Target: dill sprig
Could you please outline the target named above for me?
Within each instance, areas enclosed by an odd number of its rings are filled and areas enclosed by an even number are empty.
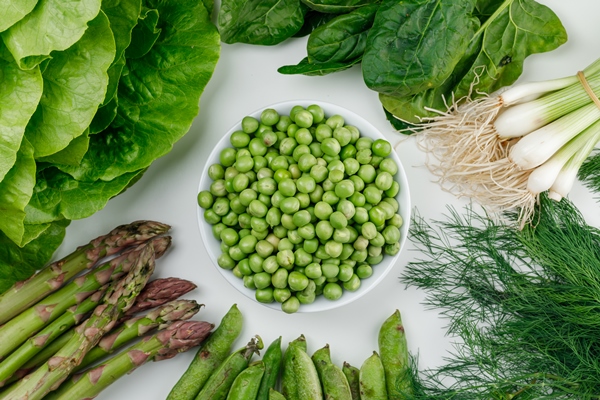
[[[597,193],[600,193],[600,151],[596,151],[585,160],[578,172],[578,177],[584,184],[588,189]]]
[[[418,215],[413,218],[410,234],[411,239],[423,257],[409,264],[401,278],[404,283],[423,289],[426,293],[425,306],[439,310],[448,320],[448,334],[457,339],[443,367],[413,373],[416,398],[439,399],[600,399],[600,231],[586,224],[578,210],[564,198],[560,203],[550,200],[543,196],[534,225],[518,230],[513,223],[500,223],[468,207],[464,216],[451,208],[447,220],[428,223]],[[507,218],[515,223],[517,214],[508,214]]]

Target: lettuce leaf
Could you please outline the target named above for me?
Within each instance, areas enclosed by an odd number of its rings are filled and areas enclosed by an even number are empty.
[[[147,1],[145,6],[159,10],[161,35],[152,48],[144,57],[127,60],[119,85],[117,115],[110,127],[90,137],[90,147],[79,166],[62,165],[58,167],[80,181],[111,180],[121,175],[148,167],[152,162],[170,151],[174,143],[187,133],[199,109],[199,99],[212,74],[218,60],[220,47],[218,31],[210,21],[210,16],[201,2],[179,4],[175,2]]]
[[[22,69],[31,69],[44,60],[50,58],[50,53],[57,50],[65,50],[78,41],[83,35],[87,28],[87,23],[97,15],[100,9],[101,0],[83,0],[74,2],[61,0],[39,0],[34,9],[0,35]]]
[[[39,68],[25,71],[18,68],[12,56],[0,39],[0,105],[0,160],[0,182],[16,162],[17,155],[26,127],[38,104],[42,94],[43,85],[42,78]]]
[[[33,10],[38,0],[0,0],[0,8],[3,14],[0,20],[0,32],[5,30],[20,20]]]
[[[43,72],[44,88],[40,104],[26,129],[26,135],[34,147],[36,158],[47,156],[62,150],[75,138],[83,134],[90,123],[98,107],[104,100],[108,82],[107,70],[115,58],[115,43],[108,19],[101,11],[89,24],[88,29],[78,42],[65,51],[55,53]]]

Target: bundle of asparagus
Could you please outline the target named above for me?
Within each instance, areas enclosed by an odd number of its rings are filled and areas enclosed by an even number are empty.
[[[150,279],[155,267],[155,260],[165,254],[171,243],[171,237],[165,235],[171,227],[154,221],[137,221],[117,228],[108,234],[95,239],[64,258],[49,265],[27,280],[16,284],[0,296],[0,346],[0,399],[40,399],[48,395],[57,398],[94,397],[109,384],[147,361],[167,359],[200,344],[210,333],[215,325],[202,321],[187,321],[203,307],[194,300],[177,299],[197,287],[193,283],[179,278]],[[127,346],[124,351],[107,359],[101,366],[93,366],[98,361]],[[71,376],[90,377],[65,382]],[[143,337],[137,344],[128,344],[138,337]]]

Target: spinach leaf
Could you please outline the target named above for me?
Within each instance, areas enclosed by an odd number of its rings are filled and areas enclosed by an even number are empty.
[[[44,157],[55,153],[63,149],[75,138],[83,134],[90,123],[98,106],[104,101],[108,80],[107,71],[115,56],[115,44],[108,20],[104,13],[100,12],[94,20],[90,21],[89,26],[82,38],[67,50],[54,53],[43,74],[44,88],[39,106],[26,129],[25,135],[35,148],[35,157]]]
[[[438,86],[448,78],[466,50],[471,39],[479,27],[479,20],[472,16],[475,0],[410,0],[401,2],[391,1],[384,2],[378,12],[367,40],[367,46],[362,63],[364,80],[368,87],[378,92],[393,96],[408,96]]]
[[[365,50],[367,34],[373,23],[379,5],[369,5],[357,9],[347,14],[343,14],[334,18],[330,21],[314,30],[308,38],[307,47],[308,60],[312,63],[345,62],[361,57]]]
[[[253,0],[249,1],[223,0],[218,13],[218,28],[223,42],[229,44],[238,42],[242,43],[268,45],[275,45],[292,36],[301,29],[304,21],[304,10],[299,0]]]
[[[304,16],[304,21],[301,29],[291,37],[303,37],[308,35],[320,26],[328,22],[337,16],[337,14],[327,13],[322,13],[312,10],[308,10]]]
[[[282,74],[292,75],[297,74],[301,74],[309,76],[321,76],[345,70],[360,62],[360,58],[348,62],[322,63],[310,63],[307,57],[300,61],[297,65],[288,65],[280,67],[277,71]]]
[[[477,57],[472,63],[470,70],[465,74],[455,90],[456,95],[460,97],[469,93],[470,87],[477,74],[479,82],[474,89],[490,93],[502,87],[513,84],[522,73],[525,58],[531,54],[546,52],[557,48],[567,40],[567,34],[559,18],[547,7],[532,0],[505,0],[481,28],[474,39],[481,35],[481,44]]]
[[[24,228],[25,212],[25,208],[31,198],[35,182],[36,166],[34,158],[34,150],[26,138],[23,138],[15,163],[0,183],[0,204],[2,204],[2,216],[0,219],[0,231],[3,231],[7,237],[20,246],[25,245],[24,238],[25,232]]]
[[[64,239],[66,228],[71,221],[65,220],[60,220],[52,223],[43,225],[43,230],[23,247],[19,247],[0,231],[0,293],[4,292],[16,282],[27,278],[44,265],[50,260],[56,248],[58,248]],[[28,224],[25,231],[29,231]]]
[[[50,53],[56,50],[65,50],[78,41],[83,35],[87,28],[87,23],[97,15],[100,9],[100,0],[83,0],[75,2],[66,2],[62,0],[39,0],[33,11],[26,15],[8,29],[0,34],[6,45],[13,55],[19,66],[23,69],[31,69],[44,60],[50,57]]]
[[[380,1],[374,0],[300,0],[311,9],[317,11],[324,13],[346,13],[367,5],[378,3]]]
[[[43,85],[42,78],[39,68],[24,71],[19,68],[11,55],[0,39],[0,163],[0,182],[15,163],[26,126],[37,107],[42,94]]]
[[[38,0],[0,0],[0,10],[2,10],[2,17],[0,20],[0,32],[1,32],[7,29],[15,23],[20,20],[26,15],[33,10]]]

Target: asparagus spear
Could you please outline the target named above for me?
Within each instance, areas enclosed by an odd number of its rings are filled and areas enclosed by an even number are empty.
[[[87,353],[82,362],[74,371],[79,371],[90,365],[101,358],[113,352],[124,344],[137,337],[142,336],[156,329],[163,329],[174,322],[179,321],[187,320],[196,314],[200,309],[202,305],[193,300],[175,300],[160,307],[150,312],[142,317],[136,317],[127,321],[121,326],[103,337],[97,345]]]
[[[149,309],[160,306],[176,299],[194,289],[196,285],[189,281],[177,278],[160,278],[148,282],[145,288],[136,299],[132,307],[125,312],[119,323],[129,319],[136,313],[146,311]],[[50,343],[42,350],[24,364],[22,368],[15,372],[9,382],[16,380],[21,378],[45,362],[65,344],[73,334],[73,330],[69,330]]]
[[[203,321],[177,321],[158,333],[138,343],[102,364],[87,371],[80,376],[76,375],[71,379],[63,384],[57,391],[49,394],[45,399],[58,400],[92,399],[109,385],[124,375],[131,372],[148,361],[158,361],[174,357],[178,353],[186,351],[202,342],[214,327],[214,325]]]
[[[0,399],[5,400],[38,400],[44,397],[47,393],[56,388],[65,380],[74,368],[80,364],[86,353],[98,343],[104,334],[110,330],[122,314],[131,307],[135,299],[147,282],[154,269],[154,256],[153,245],[148,245],[143,250],[134,266],[126,276],[110,287],[103,299],[103,303],[97,306],[91,316],[76,328],[73,337],[52,357],[45,363],[33,372],[16,383],[0,394]]]
[[[150,281],[139,295],[131,309],[128,310],[127,315],[132,315],[138,312],[144,311],[161,305],[168,301],[174,300],[183,295],[196,288],[195,284],[189,281],[183,279],[171,277],[172,278],[162,278]]]
[[[13,352],[5,359],[0,362],[0,387],[10,382],[9,378],[30,359],[47,345],[64,332],[70,330],[71,327],[81,322],[84,316],[90,312],[98,305],[106,291],[108,285],[105,286],[86,299],[78,305],[70,307],[65,313],[39,332],[25,341],[20,347]]]
[[[0,328],[0,359],[4,358],[36,332],[63,314],[68,307],[78,304],[105,284],[120,277],[129,271],[141,252],[150,245],[154,246],[160,257],[170,245],[170,237],[158,237],[126,253],[115,258],[101,266],[74,280],[56,292],[51,294],[35,305],[24,311]]]
[[[25,281],[18,282],[0,296],[0,325],[14,317],[50,293],[58,289],[66,282],[83,270],[92,266],[103,257],[114,254],[129,246],[142,243],[153,237],[166,233],[170,229],[168,225],[153,221],[137,221],[130,224],[117,227],[109,233],[99,237],[80,247],[75,251],[62,259],[50,264]]]

